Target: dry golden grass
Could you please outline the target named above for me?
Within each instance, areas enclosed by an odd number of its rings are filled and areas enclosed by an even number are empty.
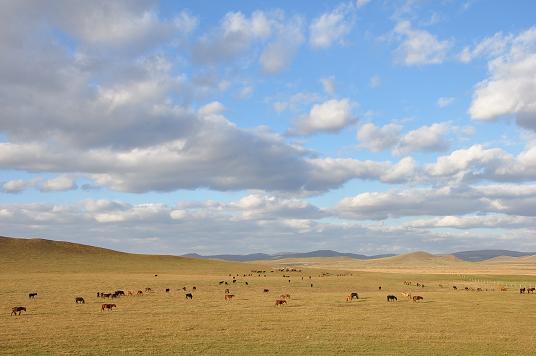
[[[86,256],[87,269],[73,272],[69,254],[64,251],[64,259],[45,264],[54,270],[13,272],[16,260],[8,270],[0,270],[0,337],[1,353],[16,354],[306,354],[400,354],[423,355],[460,354],[532,354],[535,345],[536,295],[520,295],[518,290],[477,292],[452,289],[452,285],[491,288],[506,284],[536,284],[535,277],[519,276],[472,276],[355,272],[341,276],[334,274],[320,277],[327,270],[311,269],[303,272],[269,272],[272,265],[250,264],[236,264],[179,259],[172,262],[166,256],[161,262],[157,257],[123,256],[116,271],[101,270],[93,271]],[[111,312],[100,312],[102,300],[96,297],[96,291],[136,290],[150,287],[155,291],[140,297],[124,297],[114,300],[118,308]],[[228,274],[249,274],[251,269],[265,269],[268,276],[236,277],[240,281],[233,285]],[[401,297],[402,290],[424,296],[424,302],[415,303]],[[292,295],[287,306],[274,307],[274,300],[283,293]],[[20,316],[10,316],[11,306],[26,305],[28,312]],[[185,285],[190,292],[195,284],[194,300],[186,300],[181,289]],[[359,293],[360,300],[348,303],[344,299],[352,290]],[[418,281],[425,284],[425,288],[403,285],[404,280]],[[224,301],[224,288],[229,288],[236,297],[231,301]],[[100,263],[104,260],[113,269],[114,260],[108,260],[105,252],[97,258]],[[76,305],[73,301],[76,296],[85,297],[86,305]],[[388,303],[385,297],[393,293],[399,298],[398,302]],[[28,300],[28,292],[39,292],[35,300]],[[218,285],[221,280],[229,281],[229,286]],[[262,293],[264,288],[270,289],[270,293]],[[171,293],[165,293],[165,288],[171,288]]]

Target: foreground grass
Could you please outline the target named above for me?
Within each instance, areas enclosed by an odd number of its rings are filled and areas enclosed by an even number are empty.
[[[307,272],[303,281],[298,273],[291,273],[291,283],[279,272],[267,273],[267,277],[238,277],[239,282],[228,286],[217,284],[221,280],[232,281],[227,273],[247,273],[256,266],[232,267],[222,264],[219,270],[197,274],[194,268],[177,272],[160,274],[144,273],[0,273],[0,353],[17,354],[314,354],[410,354],[414,355],[467,354],[529,354],[534,352],[536,316],[536,295],[521,295],[512,289],[507,292],[472,292],[452,290],[451,285],[465,286],[471,283],[454,280],[449,276],[390,274],[355,272],[351,275],[320,277],[320,271]],[[139,297],[124,297],[114,301],[118,308],[112,312],[101,312],[97,291],[136,290],[151,287],[155,292]],[[400,291],[411,291],[424,297],[424,303],[414,303],[402,298]],[[286,307],[274,307],[274,301],[281,293],[290,293],[292,298]],[[14,317],[9,315],[11,306],[26,305],[29,313]],[[189,291],[195,284],[194,299],[187,302],[181,289],[185,285]],[[352,291],[360,292],[360,301],[345,302],[345,295]],[[402,285],[404,280],[420,281],[426,285],[424,289]],[[223,297],[226,286],[237,299],[227,303]],[[386,294],[396,294],[400,300],[395,303],[386,303]],[[86,305],[75,305],[74,296],[84,296]],[[33,291],[39,292],[37,300],[28,300],[27,294]],[[507,281],[509,276],[500,276],[501,281]],[[270,293],[262,293],[263,288],[270,288]],[[165,288],[171,288],[172,292],[166,295]],[[440,283],[450,287],[440,289]],[[310,287],[309,274],[314,287]]]

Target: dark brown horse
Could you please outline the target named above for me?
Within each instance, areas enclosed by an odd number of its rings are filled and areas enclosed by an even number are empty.
[[[388,294],[387,299],[388,302],[393,301],[397,301],[397,297],[393,295],[389,295]]]
[[[75,297],[75,303],[78,304],[85,304],[85,301],[83,297]]]
[[[521,294],[525,293],[526,289],[527,288],[520,288],[519,292],[520,290],[520,294]]]
[[[421,300],[425,299],[421,296],[413,296],[413,298],[412,298],[414,302],[416,302],[420,300]]]
[[[287,301],[284,299],[276,299],[275,304],[275,306],[284,305],[282,304],[287,304]]]
[[[536,290],[536,288],[532,287],[531,288],[527,288],[527,293],[534,293]]]
[[[264,293],[268,293],[269,291],[269,289],[264,289],[263,291]]]
[[[35,293],[29,293],[29,299],[34,299],[37,295],[39,293],[33,292]]]
[[[193,297],[192,293],[186,293],[185,295],[186,299],[193,299]]]
[[[18,315],[20,315],[22,311],[26,312],[26,307],[18,306],[20,307],[13,307],[12,310],[11,315],[17,315],[18,312]]]
[[[101,307],[101,312],[105,310],[107,310],[112,311],[112,310],[114,307],[117,308],[116,304],[111,304],[105,303],[107,304],[102,304]]]
[[[359,299],[358,294],[357,292],[352,292],[350,295],[352,301],[354,298],[356,299]]]

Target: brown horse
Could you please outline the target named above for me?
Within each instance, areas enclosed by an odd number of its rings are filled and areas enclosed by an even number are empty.
[[[143,296],[143,291],[139,290],[137,292],[137,296]]]
[[[359,299],[358,294],[357,292],[352,292],[350,295],[350,296],[353,301],[354,297],[355,299]]]
[[[388,294],[387,299],[388,302],[393,301],[397,301],[397,297],[393,295],[389,295]]]
[[[112,311],[112,310],[114,307],[117,308],[116,304],[109,304],[105,303],[107,304],[102,304],[101,307],[101,312],[105,310],[107,310]]]
[[[532,287],[531,288],[527,288],[527,293],[534,293],[536,290],[536,288]]]
[[[520,290],[520,294],[521,294],[525,293],[526,289],[527,288],[520,288],[519,292]]]
[[[287,304],[287,301],[284,299],[276,299],[275,304],[275,306],[284,305],[282,304]]]
[[[269,289],[264,289],[263,291],[264,293],[268,293],[269,291]]]
[[[412,298],[414,302],[416,302],[420,300],[421,300],[425,299],[421,296],[413,296],[413,298]]]
[[[37,295],[39,293],[33,292],[35,293],[29,293],[29,299],[34,299]]]
[[[226,294],[225,296],[225,300],[232,300],[232,298],[236,295],[230,294]]]
[[[185,296],[186,299],[193,299],[193,297],[192,293],[186,293]]]
[[[84,298],[80,297],[75,297],[75,303],[78,304],[85,304],[85,302]]]
[[[17,315],[18,312],[18,316],[19,314],[20,316],[22,311],[26,312],[26,307],[18,306],[20,307],[13,307],[12,310],[11,315]]]

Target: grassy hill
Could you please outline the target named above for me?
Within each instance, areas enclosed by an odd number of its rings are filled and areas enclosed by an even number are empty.
[[[196,271],[201,272],[208,272],[222,269],[232,269],[240,264],[221,261],[205,260],[184,257],[161,255],[145,255],[120,252],[108,249],[73,243],[40,239],[28,239],[4,237],[0,237],[0,272],[127,272],[160,273],[169,272],[176,273]]]

